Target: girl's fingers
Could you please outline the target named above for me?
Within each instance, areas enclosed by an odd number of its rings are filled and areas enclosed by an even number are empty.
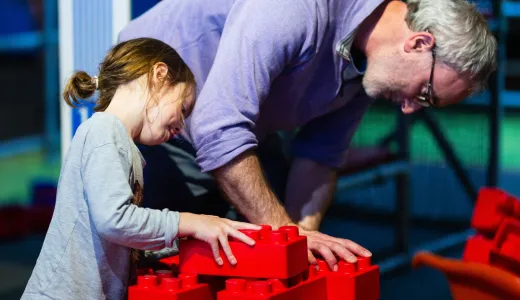
[[[237,239],[238,240],[243,242],[247,244],[248,245],[253,246],[256,242],[256,241],[242,232],[241,232],[236,229],[231,228],[227,234]]]
[[[223,261],[221,257],[220,258],[219,245],[217,240],[211,240],[209,243],[213,254],[216,262],[217,262],[218,265],[222,265],[223,263]]]
[[[233,265],[234,265],[237,263],[236,259],[233,254],[230,247],[228,239],[226,235],[220,235],[219,238],[219,240],[224,252],[227,257],[228,261]]]

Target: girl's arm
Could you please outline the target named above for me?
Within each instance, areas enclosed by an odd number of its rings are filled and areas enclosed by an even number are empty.
[[[219,251],[219,247],[223,248],[224,253],[232,265],[236,262],[228,242],[228,236],[232,236],[245,243],[253,245],[255,241],[237,229],[251,229],[260,230],[259,226],[247,223],[233,221],[213,216],[174,212],[167,209],[159,210],[144,208],[131,204],[133,195],[128,182],[130,163],[125,156],[125,151],[120,149],[113,142],[95,148],[85,155],[86,158],[82,169],[84,186],[90,218],[100,236],[114,243],[141,250],[156,250],[173,247],[174,241],[177,236],[190,236],[208,243],[218,264],[223,264]]]
[[[119,148],[113,143],[108,143],[91,150],[84,154],[82,174],[83,178],[85,197],[87,202],[90,218],[98,234],[105,239],[118,244],[133,248],[144,250],[157,250],[166,247],[172,247],[178,233],[179,219],[179,213],[167,209],[157,210],[139,207],[130,203],[133,194],[128,181],[129,173],[131,166],[125,150]]]

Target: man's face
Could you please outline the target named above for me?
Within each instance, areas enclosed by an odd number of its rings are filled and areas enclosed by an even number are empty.
[[[409,114],[421,108],[420,99],[428,99],[436,108],[460,102],[470,94],[470,81],[468,76],[459,74],[448,66],[435,62],[432,74],[432,66],[433,60],[432,51],[414,52],[406,52],[395,49],[391,51],[383,49],[368,61],[367,68],[363,80],[364,87],[369,97],[386,99],[401,105],[403,113]],[[431,88],[427,87],[431,81]]]

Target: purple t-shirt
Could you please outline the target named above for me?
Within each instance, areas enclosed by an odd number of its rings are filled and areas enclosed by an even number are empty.
[[[338,46],[351,36],[359,25],[383,0],[164,0],[130,23],[120,34],[120,41],[141,37],[156,38],[169,44],[177,51],[194,73],[197,84],[197,100],[192,114],[187,121],[187,137],[197,151],[197,162],[204,171],[210,171],[227,163],[241,153],[256,146],[267,134],[280,130],[300,128],[292,144],[293,155],[308,158],[331,167],[338,167],[343,164],[349,143],[364,113],[373,100],[367,97],[361,85],[361,73],[338,52]],[[351,75],[340,94],[343,73],[348,67]]]

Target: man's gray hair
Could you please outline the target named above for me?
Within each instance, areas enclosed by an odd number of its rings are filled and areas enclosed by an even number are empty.
[[[429,31],[435,38],[435,49],[438,60],[460,73],[469,73],[474,80],[473,93],[486,89],[490,74],[496,70],[496,60],[497,42],[491,31],[485,18],[477,9],[475,5],[465,0],[406,0],[408,10],[406,21],[410,29],[416,32],[423,31]]]

